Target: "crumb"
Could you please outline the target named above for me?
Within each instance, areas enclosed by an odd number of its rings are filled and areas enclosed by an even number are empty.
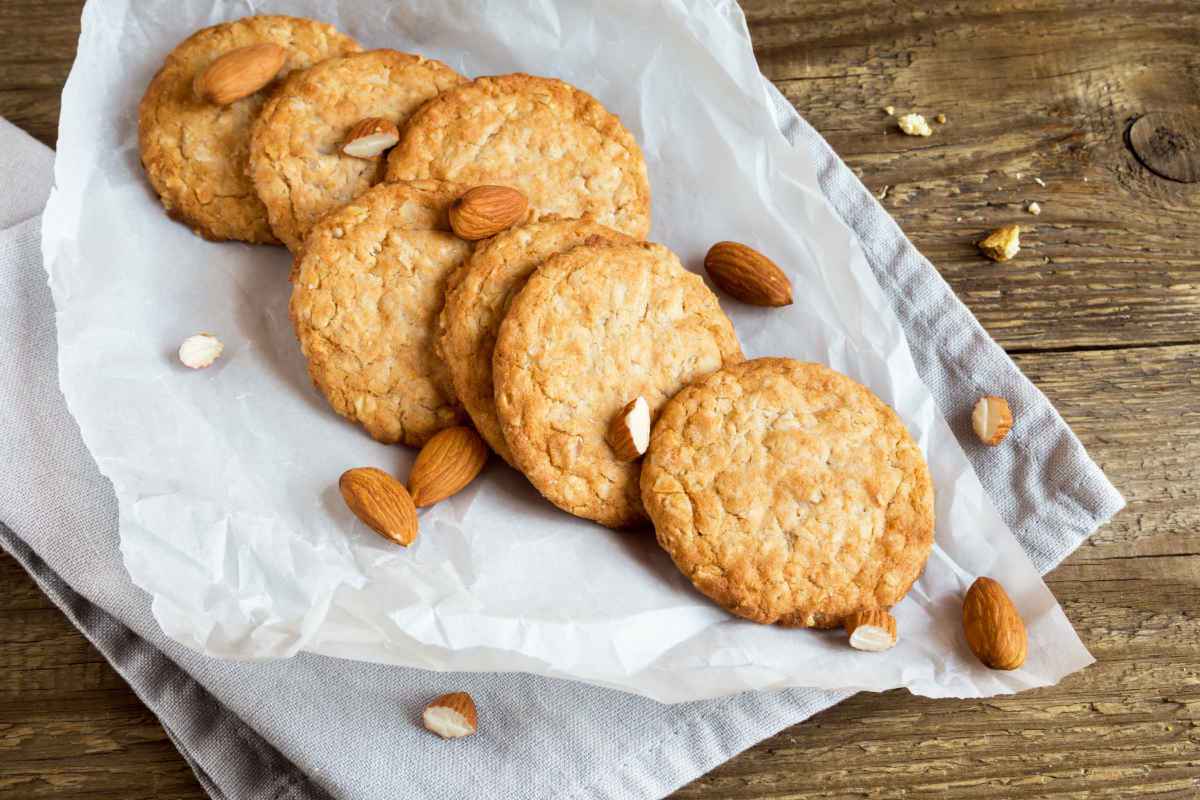
[[[963,218],[961,216],[957,216],[955,221],[957,222],[961,222]]]
[[[932,130],[923,116],[915,113],[910,113],[899,117],[898,124],[901,129],[906,135],[927,137],[932,135]]]
[[[936,115],[935,120],[938,124],[945,124],[947,120],[945,114],[941,113]]]
[[[1033,215],[1036,216],[1040,215],[1041,211],[1040,204],[1035,201],[1030,203],[1027,208],[1028,212]]]
[[[983,239],[976,243],[983,255],[996,262],[1008,261],[1020,251],[1019,240],[1020,227],[1016,225],[1006,225],[991,232]]]
[[[1088,182],[1088,178],[1086,176],[1084,177],[1083,178],[1083,182]]]
[[[885,200],[890,190],[891,185],[884,185],[884,186],[877,196],[880,201]]]
[[[1046,187],[1046,185],[1044,181],[1039,177],[1035,177],[1034,180],[1038,185],[1044,188]],[[1086,177],[1085,180],[1086,182]]]
[[[1018,180],[1023,178],[1023,174],[1019,172],[1017,174],[1016,172],[1016,177]]]
[[[884,106],[883,111],[889,116],[894,116],[895,112],[894,106],[889,105],[885,107]]]

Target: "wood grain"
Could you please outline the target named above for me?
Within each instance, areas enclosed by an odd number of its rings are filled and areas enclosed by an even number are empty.
[[[747,0],[744,5],[762,69],[877,193],[889,186],[883,203],[1026,373],[1044,390],[1130,502],[1128,508],[1049,576],[1048,582],[1099,663],[1052,688],[984,701],[926,700],[900,691],[857,697],[759,745],[677,793],[680,798],[905,798],[1192,798],[1200,795],[1200,230],[1200,185],[1166,180],[1149,171],[1128,148],[1129,128],[1145,114],[1200,112],[1200,3],[1136,0],[912,0]],[[152,716],[10,558],[0,555],[0,798],[200,798],[204,795]],[[0,0],[0,114],[52,145],[62,88],[78,37],[79,0]],[[1014,220],[1026,228],[1021,256],[1002,265],[980,259],[972,243],[990,228]],[[948,116],[928,140],[902,136],[882,107]],[[1044,210],[1037,218],[1024,210],[1035,199]]]

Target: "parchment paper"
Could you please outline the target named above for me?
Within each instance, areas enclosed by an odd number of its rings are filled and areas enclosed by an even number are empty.
[[[197,0],[93,0],[88,9],[111,46],[81,51],[64,92],[55,190],[45,213],[43,247],[58,314],[61,385],[86,442],[120,499],[122,553],[133,580],[153,596],[153,611],[166,634],[201,652],[240,660],[284,657],[303,651],[441,670],[525,671],[570,678],[676,702],[779,686],[883,690],[900,686],[927,696],[985,696],[1050,684],[1092,660],[987,497],[915,370],[903,334],[852,236],[821,197],[812,167],[787,145],[772,123],[743,19],[729,3],[706,0],[535,0],[208,2]],[[843,633],[779,629],[736,620],[696,593],[647,534],[616,533],[558,512],[497,458],[468,490],[421,513],[421,538],[406,551],[380,539],[352,518],[336,490],[337,475],[350,466],[375,465],[406,476],[413,452],[377,444],[334,414],[311,386],[287,316],[288,256],[282,249],[207,243],[166,218],[141,172],[136,141],[136,103],[168,50],[197,28],[248,13],[302,14],[332,22],[367,45],[421,52],[470,75],[525,71],[561,77],[588,90],[619,115],[644,146],[654,192],[654,239],[669,245],[695,270],[711,242],[729,238],[755,243],[790,272],[797,302],[784,310],[762,311],[722,298],[749,356],[778,355],[821,361],[862,381],[895,407],[927,454],[937,491],[937,545],[922,578],[896,610],[901,643],[884,655],[848,649]],[[974,661],[960,629],[960,597],[973,578],[986,573],[1006,585],[1030,626],[1027,666],[1012,673],[991,672]],[[225,341],[225,355],[209,370],[192,373],[174,358],[180,340],[204,329]]]

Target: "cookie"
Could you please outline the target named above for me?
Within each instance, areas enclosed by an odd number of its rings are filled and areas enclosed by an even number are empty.
[[[492,363],[498,419],[515,464],[547,499],[564,510],[611,527],[633,527],[645,521],[638,485],[640,463],[619,461],[604,438],[612,418],[632,399],[644,395],[652,415],[685,384],[743,357],[732,326],[701,277],[684,269],[671,251],[658,244],[584,245],[549,258],[531,275],[501,323]]]
[[[855,611],[891,607],[905,595],[924,567],[934,539],[934,499],[931,477],[920,450],[894,411],[861,384],[823,365],[780,358],[763,358],[728,367],[681,391],[663,409],[655,425],[641,475],[642,497],[661,545],[700,591],[734,614],[758,622],[790,626],[835,627]]]
[[[520,74],[481,78],[443,93],[413,115],[397,146],[388,157],[388,180],[441,179],[474,185],[493,184],[515,187],[526,193],[535,220],[551,213],[566,218],[592,217],[596,221],[641,240],[650,230],[650,188],[640,147],[618,119],[587,93],[559,80]]]
[[[445,367],[433,351],[434,328],[443,303],[446,280],[468,255],[471,246],[450,233],[447,208],[466,187],[434,182],[379,184],[315,225],[293,267],[290,313],[311,377],[337,413],[362,425],[372,437],[382,442],[420,446],[441,429],[461,423],[466,418],[455,400]]]
[[[208,65],[227,52],[253,44],[271,42],[287,49],[287,58],[279,76],[328,58],[360,50],[357,43],[331,26],[314,20],[284,16],[253,16],[199,30],[174,48],[147,88],[139,107],[139,148],[144,169],[169,216],[191,227],[198,234],[213,240],[240,240],[253,243],[279,243],[270,228],[266,209],[257,196],[247,172],[251,125],[279,80],[256,93],[221,107],[198,99],[193,90],[193,81]]]
[[[455,276],[439,320],[438,351],[446,363],[456,393],[477,429],[492,448],[511,464],[513,459],[503,435],[495,409],[492,361],[498,330],[513,298],[536,268],[549,257],[581,245],[594,238],[617,243],[632,243],[631,238],[589,220],[551,220],[513,228],[479,244]]]
[[[464,82],[464,78],[440,62],[405,53],[382,49],[331,59],[289,77],[263,109],[253,129],[250,146],[250,173],[256,190],[267,210],[273,232],[295,253],[309,229],[324,214],[352,200],[382,179],[387,164],[382,158],[363,159],[345,155],[340,148],[352,126],[368,117],[381,117],[402,125],[417,108],[440,92]]]

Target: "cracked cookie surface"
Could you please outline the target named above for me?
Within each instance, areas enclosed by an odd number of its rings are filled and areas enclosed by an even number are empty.
[[[566,218],[592,217],[596,221],[641,240],[650,231],[650,189],[642,151],[618,118],[587,93],[560,80],[520,74],[480,78],[446,92],[414,114],[389,158],[387,176],[389,180],[436,179],[457,181],[471,185],[494,184],[518,188],[526,194],[535,221],[551,213]]]
[[[400,128],[417,108],[439,93],[466,80],[442,62],[392,50],[379,49],[328,60],[290,76],[264,106],[251,135],[249,163],[254,187],[266,207],[273,232],[295,253],[312,225],[324,214],[354,199],[382,179],[386,165],[383,158],[361,159],[343,154],[340,148],[350,128],[366,117],[382,117],[395,122]]]
[[[630,237],[588,220],[550,220],[512,228],[480,243],[453,279],[439,321],[437,346],[451,376],[455,391],[477,429],[492,448],[511,464],[515,463],[502,432],[495,405],[492,360],[499,328],[513,298],[540,264],[552,256],[584,244],[594,238],[617,243],[632,243]]]
[[[139,149],[144,168],[168,215],[192,228],[196,233],[212,240],[234,239],[254,243],[279,243],[270,228],[266,208],[258,197],[247,173],[250,130],[267,98],[286,74],[330,57],[360,50],[356,42],[327,24],[308,19],[284,16],[252,16],[203,29],[184,40],[170,53],[148,87],[139,105]],[[267,41],[285,47],[288,57],[275,82],[256,93],[222,107],[199,99],[192,91],[196,76],[217,58],[234,49]]]
[[[447,372],[433,350],[434,331],[449,275],[465,260],[472,247],[449,232],[448,207],[466,187],[437,182],[380,184],[321,220],[311,231],[302,255],[293,266],[290,314],[313,381],[339,414],[362,425],[372,437],[382,442],[420,446],[439,430],[461,423],[465,417],[454,397]]]
[[[683,385],[743,357],[731,323],[700,276],[685,270],[671,251],[658,244],[583,245],[545,260],[514,299],[500,327],[493,359],[496,407],[502,430],[516,465],[548,500],[569,513],[612,527],[633,527],[645,521],[638,485],[640,463],[617,461],[605,438],[611,420],[633,397],[644,395],[653,416]]]
[[[683,390],[666,405],[654,426],[641,477],[642,496],[660,544],[697,589],[734,614],[759,622],[808,627],[835,627],[856,610],[891,607],[905,595],[924,567],[934,540],[934,500],[932,483],[923,455],[894,411],[865,387],[824,365],[765,357],[726,368]]]

